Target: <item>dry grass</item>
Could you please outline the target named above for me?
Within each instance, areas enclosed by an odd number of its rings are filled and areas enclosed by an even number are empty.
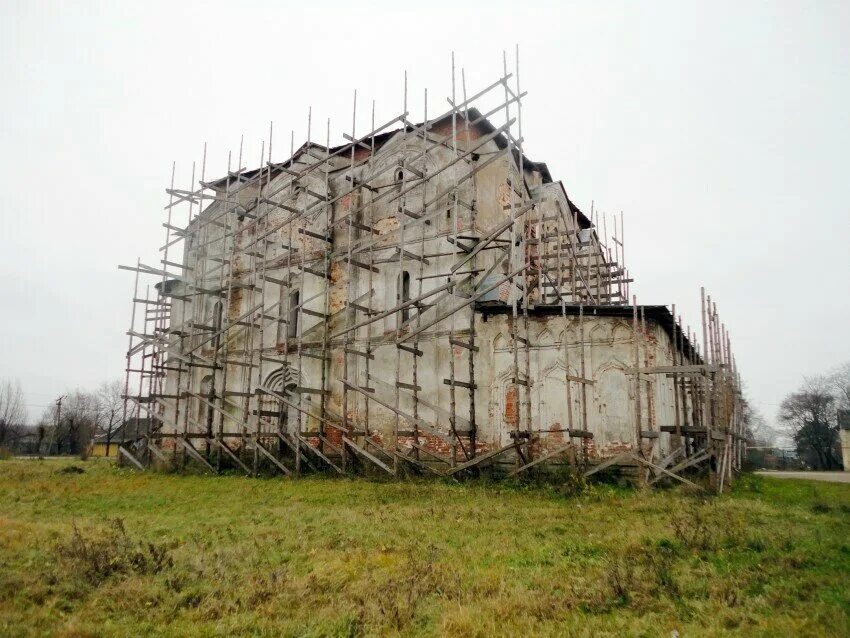
[[[644,492],[605,486],[567,487],[312,479],[298,481],[146,474],[116,469],[104,461],[84,461],[85,473],[60,472],[72,462],[11,460],[0,463],[0,635],[100,636],[107,635],[460,636],[542,636],[697,635],[850,635],[850,486],[745,477],[730,496],[702,500],[675,490]]]

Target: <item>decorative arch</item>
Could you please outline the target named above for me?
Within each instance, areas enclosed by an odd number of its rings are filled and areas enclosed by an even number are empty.
[[[565,338],[567,339],[569,344],[574,344],[578,339],[578,333],[577,328],[578,324],[578,320],[575,318],[566,317],[565,321],[560,322],[566,327],[559,331],[557,340],[559,344],[563,344]]]
[[[551,330],[546,326],[537,336],[535,345],[542,347],[549,347],[554,346],[555,342],[555,337]]]
[[[568,370],[563,359],[558,358],[541,371],[539,382],[535,383],[532,389],[532,400],[537,407],[539,412],[538,421],[540,428],[546,430],[555,429],[556,424],[562,429],[569,427],[570,419],[566,411],[570,410],[572,414],[572,422],[574,427],[579,427],[581,416],[580,389],[575,383],[571,387],[571,395],[572,405],[568,407],[566,394],[567,374],[578,376],[577,370]]]
[[[564,374],[568,373],[574,376],[577,376],[577,368],[574,367],[572,370],[568,370],[563,359],[558,357],[542,370],[540,374],[541,378],[545,378],[556,373],[560,373],[563,378]]]
[[[294,388],[298,386],[300,374],[294,367],[288,364],[284,364],[269,373],[264,381],[264,385],[270,389],[287,396],[292,396]]]
[[[628,325],[621,321],[618,321],[612,331],[612,341],[631,341],[634,336],[634,331],[633,327]]]
[[[299,385],[300,375],[296,369],[288,364],[284,364],[269,373],[265,379],[263,385],[273,391],[288,398],[294,396],[294,389]],[[283,430],[290,419],[290,413],[292,409],[283,402],[268,394],[262,394],[260,402],[261,418],[279,427]]]
[[[597,343],[609,341],[613,338],[610,322],[604,320],[597,320],[589,332],[589,339],[593,342]]]
[[[519,416],[520,404],[520,385],[512,383],[513,375],[513,371],[512,366],[507,366],[495,379],[494,397],[496,405],[498,417],[498,422],[503,426],[508,426],[512,425],[511,416]],[[525,381],[526,377],[522,370],[519,370],[519,377],[521,381]]]
[[[493,339],[493,348],[494,352],[500,351],[506,349],[506,340],[504,336],[499,332]]]
[[[635,436],[634,432],[633,399],[632,381],[626,373],[629,365],[619,359],[614,358],[598,368],[594,376],[593,396],[595,407],[600,423],[600,431],[599,435],[600,443],[634,443]]]

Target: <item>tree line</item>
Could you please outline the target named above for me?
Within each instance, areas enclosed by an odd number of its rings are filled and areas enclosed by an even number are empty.
[[[840,428],[838,420],[840,412],[850,410],[850,361],[827,373],[805,378],[801,386],[798,390],[787,395],[780,405],[778,420],[789,439],[793,442],[798,458],[806,467],[817,470],[832,470],[842,468],[842,463],[839,433]]]
[[[4,378],[0,383],[0,453],[48,455],[86,455],[94,438],[103,434],[107,438],[118,431],[123,415],[122,383],[118,380],[101,383],[95,390],[77,389],[66,393],[44,410],[35,424],[28,423],[24,395],[20,382]]]

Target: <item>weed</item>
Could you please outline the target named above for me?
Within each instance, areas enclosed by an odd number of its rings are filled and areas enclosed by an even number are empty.
[[[670,523],[675,538],[689,549],[707,551],[712,549],[716,546],[717,538],[717,530],[711,519],[710,506],[704,501],[691,501],[687,507],[672,516]]]
[[[169,547],[164,544],[135,541],[128,536],[122,518],[113,518],[105,532],[92,530],[84,534],[74,521],[72,525],[72,534],[68,542],[57,544],[56,551],[61,561],[70,567],[72,571],[92,584],[97,585],[113,575],[130,573],[145,574],[156,574],[173,566]]]
[[[436,591],[439,582],[438,573],[435,567],[436,548],[429,545],[424,552],[408,549],[400,573],[392,575],[383,585],[378,605],[380,613],[394,629],[401,630],[409,625],[416,613],[418,607],[424,598]]]
[[[605,571],[606,581],[615,600],[621,604],[627,604],[630,602],[633,590],[637,588],[637,581],[635,577],[635,564],[629,557],[621,554],[616,554],[609,558]]]

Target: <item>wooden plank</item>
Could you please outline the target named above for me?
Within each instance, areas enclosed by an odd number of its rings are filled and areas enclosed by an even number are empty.
[[[448,379],[444,379],[443,382],[446,385],[463,387],[469,389],[477,389],[477,385],[462,381]]]
[[[474,346],[469,343],[451,338],[449,340],[451,345],[457,346],[463,348],[470,350],[474,352],[479,352],[479,346]]]
[[[345,353],[348,354],[364,357],[374,361],[375,357],[373,354],[345,347],[344,350]]]
[[[156,456],[160,460],[165,463],[168,463],[169,460],[161,449],[150,441],[148,441],[147,446],[148,450]]]
[[[276,434],[279,440],[287,446],[291,450],[297,455],[299,454],[299,450],[297,446],[291,441],[282,433],[278,431]],[[302,457],[309,467],[314,471],[318,471],[318,469],[307,457]]]
[[[129,461],[136,467],[141,470],[145,470],[146,469],[142,463],[138,460],[127,450],[123,446],[119,445],[119,452]]]
[[[631,453],[625,452],[610,458],[597,465],[584,473],[584,477],[586,478],[596,473],[606,469],[618,463],[627,459],[631,456]]]
[[[390,452],[401,460],[409,463],[421,469],[423,469],[433,473],[439,476],[443,476],[444,473],[428,464],[400,452],[391,450]]]
[[[710,459],[710,453],[703,451],[696,455],[697,456],[690,457],[684,460],[670,469],[671,472],[680,472],[683,470]],[[658,481],[662,477],[658,476],[648,482],[652,484]]]
[[[532,461],[514,470],[507,475],[509,477],[516,475],[528,469],[546,461],[574,447],[572,443],[560,447],[539,458]]]
[[[322,394],[329,395],[331,391],[316,388],[312,388],[300,386],[297,386],[292,389],[292,391],[301,394]]]
[[[248,475],[252,474],[251,470],[246,466],[242,462],[232,451],[226,444],[219,440],[210,438],[211,439],[207,439],[210,443],[216,446],[220,449],[233,461]]]
[[[482,462],[493,458],[501,454],[517,447],[523,443],[520,442],[513,442],[513,443],[498,449],[476,457],[471,460],[449,469],[446,473],[448,475],[453,475],[461,471],[472,467]]]
[[[638,462],[647,466],[648,467],[693,487],[702,491],[702,488],[696,484],[678,475],[671,471],[654,464],[650,462],[638,455],[632,454],[632,458]]]
[[[376,267],[357,260],[344,257],[343,261],[360,268],[366,270],[370,270],[375,273],[380,273],[380,269]]]
[[[684,452],[684,447],[679,447],[658,462],[658,465],[661,467],[666,468],[679,454]]]
[[[349,446],[353,450],[374,463],[392,475],[394,475],[394,471],[379,459],[358,445],[347,437],[343,436],[342,439],[344,444]]]
[[[303,228],[298,228],[298,232],[305,235],[330,243],[332,243],[332,240],[326,236],[318,233],[313,232]]]
[[[214,474],[216,473],[215,468],[205,459],[198,452],[185,438],[175,438],[184,448],[191,457]]]
[[[260,453],[268,459],[283,472],[287,476],[291,475],[291,471],[285,466],[270,452],[262,445],[256,440],[251,443]]]
[[[317,448],[309,444],[309,442],[303,437],[297,434],[295,436],[304,449],[316,455],[336,471],[340,474],[345,474],[344,470],[331,461],[330,459]]]

